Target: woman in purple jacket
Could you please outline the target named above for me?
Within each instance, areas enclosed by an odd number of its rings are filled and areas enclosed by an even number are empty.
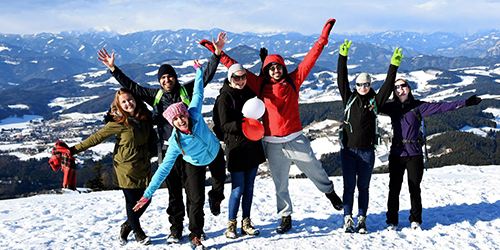
[[[389,171],[390,173],[389,190],[387,218],[388,230],[396,230],[398,224],[399,196],[402,185],[405,169],[408,171],[408,183],[411,203],[410,220],[412,229],[419,229],[422,222],[422,209],[420,184],[423,176],[424,165],[421,136],[420,134],[421,120],[417,118],[418,112],[413,111],[418,107],[421,118],[426,117],[431,115],[459,109],[465,106],[478,105],[482,100],[474,95],[465,100],[453,102],[431,103],[415,100],[411,92],[411,88],[408,82],[400,78],[395,82],[393,96],[393,102],[387,103],[379,110],[391,117],[393,132],[393,136],[389,159]]]

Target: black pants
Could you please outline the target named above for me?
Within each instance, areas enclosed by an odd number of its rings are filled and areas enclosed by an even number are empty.
[[[205,200],[205,189],[206,167],[192,165],[182,160],[182,156],[178,157],[166,180],[169,194],[169,203],[167,211],[171,225],[171,234],[176,234],[181,235],[183,228],[183,221],[185,214],[185,209],[187,208],[189,223],[189,229],[190,231],[189,240],[195,237],[200,237],[203,231],[204,221],[204,217],[203,208]],[[220,148],[217,157],[208,165],[212,178],[212,188],[215,199],[221,201],[225,198],[223,193],[226,176],[224,154],[222,148]],[[182,189],[184,185],[187,198],[186,205],[184,207]]]
[[[140,218],[147,208],[151,202],[151,199],[140,209],[136,212],[133,211],[133,207],[137,204],[137,202],[142,196],[144,194],[145,188],[141,188],[137,189],[122,189],[124,194],[126,203],[127,221],[128,225],[132,228],[134,232],[144,233],[141,227],[140,222]]]
[[[424,168],[423,157],[422,155],[416,156],[402,157],[391,154],[389,157],[389,169],[390,173],[388,205],[388,210],[386,214],[388,224],[398,225],[399,217],[398,219],[399,205],[399,197],[402,186],[405,169],[407,170],[409,193],[410,193],[411,207],[409,218],[410,222],[415,222],[422,223],[422,205],[420,184],[422,180]]]
[[[182,158],[181,154],[176,160],[173,166],[171,171],[167,177],[165,181],[168,189],[169,197],[169,201],[167,211],[169,221],[171,225],[170,229],[170,233],[178,236],[182,236],[183,226],[183,222],[185,214],[185,208],[183,199],[183,195],[182,191],[185,184],[186,179],[185,168],[186,162]]]

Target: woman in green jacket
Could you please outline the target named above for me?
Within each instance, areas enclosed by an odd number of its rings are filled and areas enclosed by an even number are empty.
[[[108,138],[114,135],[116,140],[113,155],[113,166],[114,184],[123,190],[126,202],[127,220],[121,226],[119,240],[121,245],[125,245],[129,234],[133,230],[136,241],[141,244],[147,245],[151,243],[150,237],[146,236],[141,227],[139,219],[151,201],[136,213],[132,209],[136,203],[142,196],[151,179],[150,146],[156,146],[156,134],[153,129],[152,124],[151,113],[147,108],[142,101],[136,100],[131,91],[125,88],[121,88],[116,92],[114,100],[111,105],[111,109],[106,118],[109,122],[100,130],[79,144],[75,145],[70,149],[72,154],[76,154],[99,144]]]

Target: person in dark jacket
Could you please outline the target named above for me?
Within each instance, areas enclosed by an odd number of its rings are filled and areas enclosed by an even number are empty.
[[[309,52],[293,71],[289,72],[283,58],[276,54],[268,55],[264,60],[260,77],[246,69],[247,77],[247,84],[265,104],[266,110],[262,118],[265,131],[263,140],[265,152],[276,191],[277,213],[281,217],[280,224],[275,230],[279,233],[285,233],[292,228],[292,222],[291,215],[293,211],[288,182],[290,169],[292,162],[301,170],[330,201],[335,210],[342,210],[342,201],[335,192],[333,183],[312,150],[310,142],[303,134],[299,111],[299,90],[328,42],[328,38],[336,20],[330,18],[322,28],[322,33]],[[221,61],[227,68],[237,62],[222,51],[221,56]],[[213,46],[209,41],[203,40],[199,42],[213,52]]]
[[[431,103],[417,100],[412,96],[410,83],[403,79],[398,79],[394,84],[393,101],[386,104],[382,107],[380,111],[390,116],[392,122],[393,136],[389,159],[389,175],[390,179],[389,184],[388,209],[386,214],[388,230],[396,230],[398,225],[399,200],[399,196],[401,189],[405,170],[407,170],[408,185],[411,203],[411,207],[409,219],[411,224],[411,229],[419,229],[422,222],[422,208],[420,184],[422,180],[424,169],[424,160],[422,146],[422,136],[420,131],[421,123],[421,119],[428,116],[454,110],[465,107],[479,104],[482,100],[474,95],[467,99],[459,101],[451,102]],[[420,120],[418,117],[420,113]]]
[[[157,78],[162,88],[149,88],[143,87],[133,81],[122,72],[114,63],[114,52],[110,56],[104,48],[98,54],[98,59],[109,68],[111,73],[122,86],[129,89],[148,104],[154,108],[156,114],[155,118],[162,147],[158,162],[160,165],[168,147],[168,143],[173,128],[161,115],[170,105],[181,101],[188,105],[193,93],[194,79],[181,86],[174,68],[170,65],[164,64],[159,68]],[[166,180],[169,196],[169,202],[167,211],[171,225],[170,230],[170,234],[167,240],[168,243],[178,243],[182,236],[183,226],[183,222],[188,204],[184,205],[182,189],[186,181],[186,162],[179,156]],[[210,168],[212,179],[212,189],[209,193],[210,209],[214,215],[220,214],[220,203],[224,198],[223,190],[226,176],[225,168],[216,169]],[[220,54],[227,39],[225,38],[226,34],[221,32],[214,43],[216,49],[209,62],[203,76],[204,87],[212,80],[216,72],[220,58]]]
[[[241,200],[242,208],[242,221],[241,234],[254,236],[259,234],[259,230],[255,229],[251,223],[250,216],[253,195],[254,183],[259,164],[266,162],[261,140],[255,141],[250,140],[243,135],[242,126],[243,119],[242,108],[246,101],[256,96],[254,92],[246,85],[246,70],[239,64],[237,63],[228,68],[228,74],[215,105],[219,119],[220,129],[224,134],[224,141],[227,147],[226,151],[227,169],[231,173],[232,191],[229,200],[229,216],[228,227],[225,236],[233,239],[237,237],[236,229],[237,225],[236,219]]]
[[[142,195],[151,180],[150,144],[156,145],[157,139],[156,133],[153,128],[151,113],[147,108],[145,104],[134,96],[131,91],[125,88],[122,88],[116,92],[109,115],[110,121],[103,128],[80,143],[70,148],[71,154],[76,154],[99,144],[115,134],[115,146],[113,152],[113,166],[114,184],[122,190],[125,196],[126,204],[127,220],[122,224],[119,239],[121,245],[125,245],[129,234],[133,230],[136,241],[141,244],[146,245],[151,243],[150,237],[146,236],[141,226],[139,219],[150,203],[150,201],[143,207],[135,213],[133,209],[137,201]]]
[[[205,249],[202,243],[202,237],[204,222],[204,214],[203,209],[205,193],[204,189],[206,173],[206,166],[213,165],[225,169],[224,153],[217,138],[208,127],[202,115],[202,108],[204,95],[203,80],[203,71],[197,60],[194,60],[194,67],[196,70],[196,77],[193,95],[193,99],[190,103],[189,108],[182,102],[175,103],[168,107],[163,114],[164,118],[175,128],[169,140],[169,146],[165,156],[165,161],[160,164],[143,196],[137,203],[135,209],[139,209],[147,203],[154,193],[169,174],[179,154],[189,164],[186,168],[186,188],[188,203],[189,230],[190,230],[189,238],[192,249]]]
[[[345,109],[344,121],[340,140],[342,148],[340,152],[341,159],[344,189],[343,199],[344,209],[344,229],[346,233],[351,233],[355,232],[354,224],[352,214],[355,187],[357,186],[359,194],[358,201],[358,219],[356,230],[360,233],[367,233],[366,220],[369,198],[369,186],[375,159],[376,131],[377,123],[376,118],[377,108],[379,108],[387,101],[390,96],[396,76],[397,70],[402,58],[401,49],[396,48],[392,57],[390,66],[384,83],[377,94],[371,87],[371,78],[369,74],[365,73],[359,74],[356,79],[356,88],[352,92],[349,86],[347,63],[347,55],[352,42],[345,40],[345,43],[341,45],[339,54],[338,65],[338,85],[339,89]]]

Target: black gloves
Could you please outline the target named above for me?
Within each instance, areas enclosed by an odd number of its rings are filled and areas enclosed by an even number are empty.
[[[483,100],[475,95],[474,95],[470,97],[466,100],[466,104],[467,108],[469,106],[477,105]]]
[[[261,60],[261,61],[263,64],[268,54],[268,50],[264,47],[263,46],[260,50],[260,55],[259,53]]]

